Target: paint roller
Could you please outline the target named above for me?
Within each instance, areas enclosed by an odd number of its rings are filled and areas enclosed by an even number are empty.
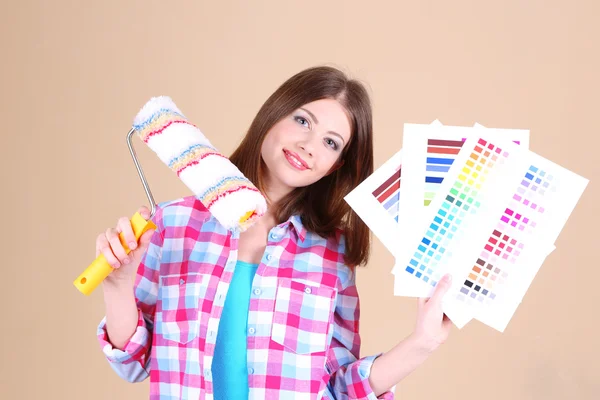
[[[133,125],[127,135],[127,144],[151,207],[151,217],[146,221],[137,211],[130,220],[137,241],[148,229],[157,229],[152,220],[157,208],[155,202],[135,153],[131,138],[135,134],[154,151],[159,158],[175,173],[211,213],[226,229],[244,231],[266,212],[267,206],[265,198],[231,161],[214,147],[198,127],[191,123],[177,107],[169,96],[152,97],[142,108],[134,119]],[[77,289],[86,295],[91,294],[95,289],[114,269],[101,253],[74,282]],[[128,255],[130,251],[121,232],[118,237]]]

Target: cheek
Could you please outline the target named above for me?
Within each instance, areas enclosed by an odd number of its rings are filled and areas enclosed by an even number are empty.
[[[263,143],[263,149],[275,150],[279,145],[280,144],[281,136],[281,135],[279,131],[280,130],[274,129],[268,133],[265,137]]]
[[[268,157],[273,151],[275,146],[275,142],[273,139],[273,135],[269,134],[265,138],[262,144],[261,150],[261,154]]]
[[[263,156],[264,156],[266,152],[267,154],[267,150],[269,146],[268,140],[269,139],[265,138],[261,146],[261,150],[260,151]]]
[[[331,152],[326,152],[329,154],[326,154],[323,158],[322,156],[322,160],[319,164],[319,171],[323,173],[327,173],[335,164],[338,160],[339,156],[338,158],[337,152],[334,156]]]

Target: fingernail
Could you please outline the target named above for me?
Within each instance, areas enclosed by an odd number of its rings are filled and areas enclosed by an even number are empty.
[[[452,276],[448,274],[448,275],[445,276],[445,280],[448,282],[451,282],[452,280]]]
[[[113,268],[118,268],[119,267],[119,263],[117,262],[116,262],[112,264]]]
[[[125,258],[124,260],[123,258],[123,264],[126,265],[130,262],[129,258]]]
[[[129,248],[132,250],[136,248],[137,244],[138,243],[132,242],[129,243]]]

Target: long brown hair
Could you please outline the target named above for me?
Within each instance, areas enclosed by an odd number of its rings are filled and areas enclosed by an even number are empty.
[[[229,158],[240,170],[264,194],[264,162],[260,156],[264,138],[272,126],[305,104],[322,99],[336,99],[345,109],[351,121],[351,137],[341,156],[342,166],[313,184],[306,187],[297,188],[272,207],[279,224],[294,214],[299,214],[306,229],[325,237],[334,235],[337,229],[342,229],[345,237],[345,263],[351,267],[367,263],[370,251],[370,230],[344,200],[344,196],[370,175],[373,171],[373,131],[371,103],[368,93],[361,83],[348,77],[338,69],[327,66],[318,66],[303,70],[287,80],[269,97],[259,110],[242,141]]]

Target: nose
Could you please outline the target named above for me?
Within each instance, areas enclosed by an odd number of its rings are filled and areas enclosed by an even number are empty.
[[[297,146],[302,149],[308,156],[312,157],[314,153],[315,145],[316,147],[318,139],[317,135],[309,135],[298,139]]]
[[[306,153],[311,157],[312,157],[312,152],[309,145],[305,144],[300,144],[299,147]]]

